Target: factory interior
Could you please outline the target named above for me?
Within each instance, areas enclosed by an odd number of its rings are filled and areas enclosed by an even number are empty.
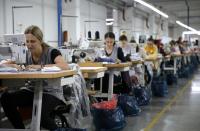
[[[200,115],[200,33],[200,0],[0,0],[0,131],[199,131]]]

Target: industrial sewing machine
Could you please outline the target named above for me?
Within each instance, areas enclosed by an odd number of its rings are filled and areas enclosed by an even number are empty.
[[[24,34],[5,34],[7,35],[3,35],[3,41],[0,45],[0,60],[5,60],[9,59],[13,61],[18,64],[22,64],[26,63],[26,55],[27,49],[25,45],[26,39]]]
[[[78,49],[73,51],[72,62],[73,63],[83,62],[88,61],[94,61],[97,55],[97,51],[95,49],[89,48],[91,49]]]
[[[102,50],[104,46],[104,45],[103,41],[83,41],[83,43],[80,43],[81,47],[75,46],[77,47],[72,46],[68,46],[59,48],[60,51],[66,62],[71,63],[75,63],[89,61],[94,61],[95,58],[102,55]]]

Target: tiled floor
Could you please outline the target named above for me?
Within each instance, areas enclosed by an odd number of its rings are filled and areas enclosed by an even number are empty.
[[[149,106],[143,107],[143,111],[140,116],[127,118],[127,125],[125,129],[122,131],[141,131],[145,129],[147,129],[151,131],[199,131],[200,123],[200,72],[199,70],[195,76],[194,74],[194,77],[191,82],[191,84],[186,84],[191,80],[185,79],[179,79],[179,84],[174,87],[170,87],[169,89],[169,93],[168,97],[164,98],[154,98]],[[183,87],[185,90],[173,103],[164,113],[160,113],[172,100],[179,92],[183,91]],[[156,116],[159,114],[161,116]],[[152,125],[152,123],[153,119],[154,121]],[[150,126],[150,128],[146,127]]]

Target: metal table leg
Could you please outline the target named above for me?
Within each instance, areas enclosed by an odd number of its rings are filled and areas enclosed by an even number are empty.
[[[102,80],[103,78],[101,76],[100,81],[100,91],[102,94]]]
[[[108,100],[112,99],[113,93],[113,82],[114,76],[114,72],[112,69],[109,73],[109,83],[108,96]]]
[[[41,79],[40,81],[38,81],[34,90],[34,94],[33,107],[32,115],[31,130],[34,131],[40,131],[40,124],[41,116],[42,102],[43,88],[42,89],[43,83]]]
[[[177,58],[174,58],[174,75],[176,75],[177,69]]]

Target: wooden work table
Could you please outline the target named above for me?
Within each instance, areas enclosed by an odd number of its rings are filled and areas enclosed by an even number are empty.
[[[130,66],[131,66],[131,63],[127,62],[128,63],[118,63],[120,64],[114,63],[109,63],[107,64],[101,63],[87,62],[89,63],[85,62],[87,63],[79,63],[79,66],[84,67],[106,67],[107,69],[106,71],[109,75],[109,81],[108,79],[109,86],[108,93],[101,93],[98,95],[94,95],[97,97],[105,97],[109,99],[111,99],[113,94],[113,89],[114,73],[115,71],[119,72],[124,71],[128,71]]]
[[[42,78],[46,79],[50,79],[62,77],[67,76],[72,76],[76,73],[72,70],[62,70],[64,71],[54,72],[28,72],[29,71],[25,72],[0,72],[0,79],[42,79]]]
[[[130,62],[132,65],[143,64],[144,64],[144,61],[142,60],[133,60]]]
[[[24,72],[26,71],[20,72],[0,72],[0,79],[21,79],[32,79],[36,80],[36,85],[34,89],[33,109],[32,114],[31,129],[20,129],[20,131],[24,130],[25,131],[40,131],[41,109],[42,107],[43,85],[43,80],[46,79],[59,79],[61,80],[60,83],[62,83],[62,78],[64,77],[64,82],[70,81],[71,82],[75,73],[73,70],[62,70],[64,71],[54,72]],[[0,131],[9,131],[13,130],[14,131],[18,129],[0,129]],[[67,80],[68,79],[70,80]]]
[[[102,62],[87,62],[83,63],[79,63],[79,66],[82,67],[100,67],[115,68],[121,68],[131,66],[131,63],[128,62],[124,63],[106,63],[106,64]]]
[[[131,63],[127,62],[128,63],[117,63],[111,64],[113,63],[109,64],[111,63],[108,64],[104,64],[103,62],[103,66],[109,68],[122,68],[131,66]]]
[[[107,67],[80,67],[82,73],[84,78],[99,78],[103,77],[105,72],[107,69]]]
[[[159,57],[155,58],[146,58],[145,61],[158,61],[162,59],[162,57]]]

